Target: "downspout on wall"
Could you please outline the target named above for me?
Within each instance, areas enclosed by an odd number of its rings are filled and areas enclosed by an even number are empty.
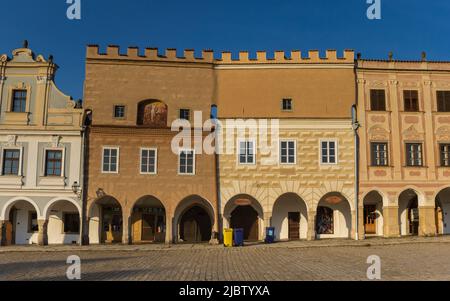
[[[359,144],[360,146],[358,130],[361,127],[357,119],[357,106],[355,103],[352,107],[352,127],[354,132],[355,154],[354,158],[355,166],[355,185],[354,189],[355,197],[355,240],[359,240]]]
[[[83,119],[82,136],[82,170],[81,184],[82,190],[82,226],[82,232],[81,245],[89,245],[89,231],[87,206],[88,188],[88,173],[89,151],[89,131],[91,122],[92,114],[91,110],[86,110],[85,115]]]
[[[218,139],[220,139],[221,132],[222,130],[220,126],[221,125],[217,117],[217,105],[212,105],[211,114],[211,118],[213,122],[215,129],[215,155],[214,153],[215,159],[215,173],[216,187],[217,209],[217,214],[218,232],[216,238],[220,244],[223,240],[222,236],[223,230],[223,215],[221,210],[222,206],[221,194],[220,185],[220,163],[219,150],[220,152],[219,146]]]

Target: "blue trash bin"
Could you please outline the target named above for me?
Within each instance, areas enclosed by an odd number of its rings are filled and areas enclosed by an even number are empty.
[[[235,246],[244,246],[244,229],[233,229],[234,243]]]
[[[267,227],[266,230],[266,235],[265,242],[269,244],[273,243],[275,240],[275,228],[273,227]]]

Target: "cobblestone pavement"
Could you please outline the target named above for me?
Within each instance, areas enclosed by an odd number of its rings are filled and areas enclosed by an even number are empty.
[[[64,280],[67,267],[66,260],[69,255],[77,255],[81,257],[82,280],[184,280],[189,281],[208,280],[226,281],[230,280],[247,281],[316,280],[366,280],[367,258],[371,255],[379,255],[381,259],[383,280],[450,280],[450,241],[447,237],[413,240],[378,240],[359,242],[344,241],[322,242],[299,242],[275,244],[271,246],[259,245],[228,249],[218,246],[199,245],[195,246],[182,245],[177,247],[151,246],[139,246],[132,249],[128,246],[95,247],[81,248],[68,252],[66,247],[50,249],[29,248],[15,249],[1,248],[0,257],[0,280]]]

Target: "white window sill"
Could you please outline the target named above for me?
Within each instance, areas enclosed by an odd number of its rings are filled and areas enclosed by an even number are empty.
[[[21,176],[7,175],[3,175],[5,176],[0,176],[0,187],[3,188],[20,188],[23,186],[23,182],[22,181],[23,177]]]

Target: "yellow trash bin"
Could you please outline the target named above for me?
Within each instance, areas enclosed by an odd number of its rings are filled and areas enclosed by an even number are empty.
[[[233,245],[233,229],[224,229],[224,246],[227,247],[232,247]]]

